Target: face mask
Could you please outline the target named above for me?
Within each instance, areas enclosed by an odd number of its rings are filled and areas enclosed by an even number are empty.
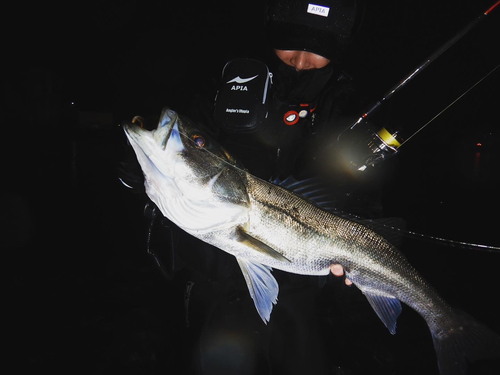
[[[293,67],[287,65],[279,59],[273,79],[274,83],[274,94],[279,100],[288,104],[314,103],[319,98],[319,94],[333,74],[333,64],[329,64],[321,69],[315,69],[298,71]]]

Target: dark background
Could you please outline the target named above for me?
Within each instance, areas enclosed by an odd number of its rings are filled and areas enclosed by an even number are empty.
[[[181,110],[207,80],[216,80],[226,60],[236,56],[260,57],[265,43],[263,1],[209,1],[191,4],[162,1],[96,1],[3,5],[1,90],[2,138],[1,239],[6,279],[4,330],[8,354],[18,372],[46,370],[56,373],[108,374],[113,373],[162,374],[180,361],[184,353],[180,350],[183,300],[179,286],[163,279],[144,249],[147,224],[141,213],[145,198],[131,193],[118,183],[115,171],[121,133],[118,123],[135,115],[159,114],[164,104]],[[498,69],[425,129],[401,148],[396,176],[386,190],[388,215],[403,217],[412,231],[454,240],[500,246],[498,219],[500,142],[498,113],[500,73]],[[362,29],[344,61],[345,69],[355,78],[364,95],[375,100],[487,8],[494,1],[389,1],[368,5]],[[500,63],[498,48],[500,11],[496,10],[385,105],[377,120],[411,130],[419,128]],[[497,276],[500,254],[447,246],[427,240],[408,239],[401,250],[450,303],[464,310],[499,332],[497,300],[499,283]],[[395,338],[389,335],[372,314],[369,324],[339,328],[339,337],[332,337],[332,344],[346,343],[349,362],[332,353],[332,367],[342,362],[345,373],[436,373],[432,345],[424,323],[411,309],[404,309]],[[343,291],[347,308],[351,307],[348,297],[359,298],[354,289]]]

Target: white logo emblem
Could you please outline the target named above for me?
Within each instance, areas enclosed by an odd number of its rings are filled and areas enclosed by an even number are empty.
[[[311,14],[320,15],[318,16],[328,17],[329,12],[330,8],[328,7],[318,5],[314,4],[308,4],[308,7],[307,12]]]
[[[233,85],[231,88],[231,90],[236,91],[248,91],[248,87],[247,86],[239,85]]]
[[[239,76],[236,77],[228,81],[227,84],[232,83],[237,83],[239,84],[246,83],[258,77],[258,75],[255,75],[255,76],[248,78],[242,78]]]

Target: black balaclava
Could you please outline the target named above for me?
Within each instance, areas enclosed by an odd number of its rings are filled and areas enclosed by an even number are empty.
[[[286,104],[312,103],[316,102],[322,90],[331,77],[334,71],[334,66],[340,59],[343,49],[347,45],[358,28],[364,8],[363,0],[316,0],[312,2],[305,0],[271,0],[268,7],[267,20],[268,34],[272,49],[308,51],[325,57],[331,61],[325,68],[297,71],[292,67],[288,66],[277,57],[273,65],[275,97]]]
[[[334,70],[333,64],[331,63],[320,69],[315,69],[298,71],[293,67],[287,65],[278,58],[273,74],[275,75],[273,88],[275,97],[287,104],[302,104],[300,103],[310,104],[316,102],[321,91],[325,86],[331,77]]]

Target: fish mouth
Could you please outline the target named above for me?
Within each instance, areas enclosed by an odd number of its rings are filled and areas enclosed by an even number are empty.
[[[136,152],[139,150],[145,153],[141,139],[150,132],[139,126],[133,123],[124,123],[123,126],[124,131],[129,143]]]
[[[185,149],[184,148],[179,130],[178,122],[179,118],[178,114],[174,111],[168,108],[164,108],[161,115],[157,128],[151,131],[144,128],[133,123],[128,123],[123,125],[127,137],[133,146],[136,145],[148,156],[154,151],[154,149],[159,147],[162,151],[166,150],[168,144],[170,150],[179,152]]]
[[[175,167],[180,161],[182,157],[186,150],[179,129],[181,126],[179,117],[176,112],[169,109],[163,109],[157,128],[153,130],[148,130],[132,123],[123,124],[124,131],[129,142],[135,152],[138,161],[145,176],[157,176],[162,179],[166,178],[171,180],[175,175]]]

